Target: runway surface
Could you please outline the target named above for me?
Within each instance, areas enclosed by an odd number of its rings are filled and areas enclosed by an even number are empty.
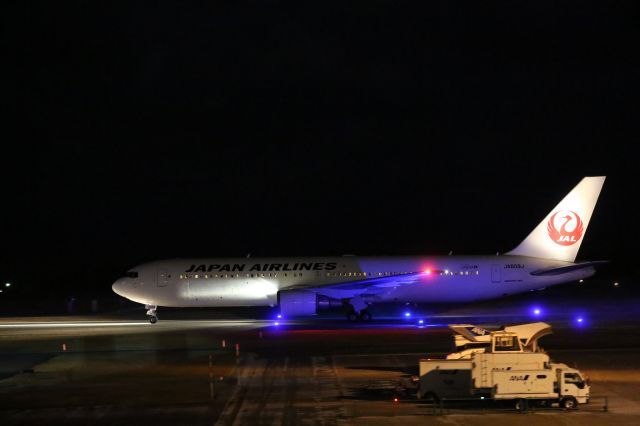
[[[4,321],[0,320],[0,329],[14,330],[25,329],[46,329],[51,328],[55,329],[74,328],[92,328],[101,329],[113,327],[133,327],[137,328],[153,326],[145,320],[129,321],[119,321],[77,320],[71,319],[66,321],[59,321],[55,320],[49,321]],[[262,326],[271,324],[273,321],[259,320],[186,320],[172,321],[171,320],[162,322],[156,327],[160,329],[170,329],[181,328],[190,329],[205,326],[222,327],[245,326],[255,325]]]
[[[416,317],[381,320],[368,324],[348,324],[335,316],[314,320],[285,321],[276,326],[274,320],[238,318],[194,319],[163,319],[153,326],[135,315],[112,317],[90,317],[14,318],[0,319],[0,418],[2,425],[23,424],[142,424],[244,425],[421,424],[512,424],[524,419],[508,406],[452,407],[443,415],[434,415],[433,407],[415,399],[410,377],[417,374],[419,357],[448,352],[451,340],[444,316],[419,325]],[[577,366],[591,378],[593,401],[576,412],[541,411],[525,415],[528,424],[561,425],[640,424],[640,320],[633,316],[606,318],[576,325],[571,314],[550,319],[555,332],[540,342],[555,360]],[[461,313],[450,316],[461,322],[488,319],[509,322],[501,310],[468,317]],[[603,411],[604,397],[608,397],[608,412]]]

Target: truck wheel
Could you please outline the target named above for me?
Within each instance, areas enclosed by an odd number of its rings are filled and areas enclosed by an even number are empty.
[[[525,400],[523,399],[516,399],[515,401],[514,408],[518,411],[523,411],[526,406]]]
[[[567,397],[563,399],[562,398],[561,404],[562,408],[569,409],[576,409],[578,404],[577,405],[577,400],[573,397]]]

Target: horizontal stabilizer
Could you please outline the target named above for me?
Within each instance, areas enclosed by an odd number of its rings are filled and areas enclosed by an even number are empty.
[[[606,260],[601,261],[583,262],[566,266],[549,268],[542,269],[531,272],[531,275],[538,276],[548,276],[559,275],[570,272],[590,267],[594,267],[608,263],[610,262]]]

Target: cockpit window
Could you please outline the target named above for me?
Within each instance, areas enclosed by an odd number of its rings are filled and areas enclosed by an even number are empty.
[[[127,272],[126,272],[125,276],[129,278],[138,278],[138,272],[136,271],[129,271]]]

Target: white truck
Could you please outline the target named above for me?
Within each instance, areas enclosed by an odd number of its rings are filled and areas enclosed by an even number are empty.
[[[590,394],[590,387],[580,372],[564,364],[552,362],[547,354],[539,351],[536,344],[527,348],[523,343],[523,338],[514,332],[502,330],[490,332],[482,340],[489,342],[481,351],[477,350],[461,354],[448,354],[453,356],[447,359],[421,359],[419,381],[418,398],[437,400],[445,399],[490,398],[496,400],[514,400],[517,408],[521,408],[526,404],[535,403],[541,406],[557,404],[564,408],[571,409],[588,402]],[[463,352],[469,349],[463,348]]]

